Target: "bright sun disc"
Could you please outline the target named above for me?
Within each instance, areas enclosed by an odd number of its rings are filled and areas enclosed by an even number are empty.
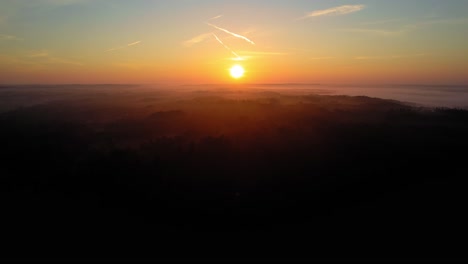
[[[234,65],[230,70],[230,74],[233,78],[238,79],[244,76],[245,71],[243,67],[239,65]]]

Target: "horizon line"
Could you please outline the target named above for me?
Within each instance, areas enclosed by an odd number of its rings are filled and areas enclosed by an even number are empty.
[[[468,86],[468,83],[458,83],[449,84],[451,83],[441,84],[419,83],[329,83],[325,82],[321,83],[315,82],[286,82],[270,83],[261,82],[257,83],[192,83],[194,84],[187,83],[183,84],[183,83],[174,84],[166,83],[14,83],[16,84],[8,83],[0,83],[0,87],[11,86],[107,86],[139,86],[154,85],[177,86],[204,86],[202,85],[211,86],[217,85],[222,86],[246,86],[250,85],[273,86],[287,86],[285,85],[302,86],[308,85],[315,86],[385,86],[431,86],[435,87],[464,86]]]

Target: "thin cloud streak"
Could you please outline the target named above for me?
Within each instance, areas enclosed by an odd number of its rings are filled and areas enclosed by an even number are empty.
[[[17,36],[2,34],[0,34],[0,40],[9,40],[7,41],[21,40],[21,38],[15,37]]]
[[[113,48],[110,49],[105,51],[106,52],[110,52],[120,50],[125,48],[134,46],[139,44],[143,41],[135,41],[137,42],[133,42],[128,44],[127,45]]]
[[[53,65],[59,65],[80,66],[84,66],[84,64],[78,61],[66,58],[58,57],[51,54],[47,51],[34,51],[36,52],[31,52],[17,56],[2,56],[0,53],[0,60],[7,64],[16,65],[23,65],[27,67],[47,67]]]
[[[222,17],[223,17],[223,15],[220,15],[213,17],[207,20],[209,21],[218,19]]]
[[[80,62],[76,61],[66,58],[57,57],[47,51],[37,51],[39,52],[30,53],[27,57],[39,63],[46,64],[57,64],[77,66],[82,66],[84,65]]]
[[[358,33],[364,33],[382,36],[388,36],[386,37],[395,36],[401,35],[416,29],[412,26],[406,26],[399,30],[394,30],[374,29],[366,29],[360,28],[346,29],[342,29],[342,31]]]
[[[207,22],[208,25],[214,28],[224,32],[233,36],[237,38],[243,39],[244,40],[253,45],[255,45],[255,43],[251,40],[246,37],[232,32],[226,29],[222,28],[219,27]]]
[[[53,64],[60,64],[76,66],[84,66],[84,64],[80,62],[75,61],[67,59],[54,57],[49,57],[47,61],[44,63]]]
[[[399,59],[408,58],[423,57],[427,55],[423,53],[418,53],[420,54],[401,55],[396,55],[378,56],[359,56],[354,58],[354,59],[359,60],[386,60]]]
[[[460,25],[467,24],[468,22],[468,18],[455,18],[451,19],[438,19],[423,21],[419,23],[418,23],[414,26],[419,26],[438,25]]]
[[[313,17],[325,16],[338,15],[343,15],[352,13],[357,12],[362,10],[367,6],[363,5],[342,5],[344,6],[340,6],[327,9],[323,10],[319,10],[313,11],[309,13],[305,16],[297,19],[300,20],[305,19]]]
[[[368,25],[372,25],[387,24],[392,23],[399,22],[407,20],[408,19],[402,18],[393,18],[395,19],[390,19],[374,21],[362,23],[360,25],[366,26]]]
[[[138,41],[131,43],[127,45],[128,47],[140,44],[142,41]]]
[[[50,54],[46,51],[39,51],[41,52],[36,52],[29,55],[28,56],[28,57],[33,58],[39,58],[48,57],[49,55]]]
[[[210,33],[206,33],[196,36],[189,40],[183,42],[183,45],[187,47],[190,47],[194,45],[204,41],[212,36],[212,35],[211,31]]]
[[[235,56],[238,58],[236,59],[240,59],[242,58],[229,47],[222,42],[218,37],[217,35],[213,33],[213,35],[218,42],[222,45]]]
[[[374,28],[375,29],[365,28],[357,28],[341,29],[341,31],[351,32],[358,33],[363,33],[381,36],[387,37],[398,36],[412,32],[424,27],[436,25],[461,25],[468,24],[468,18],[456,18],[454,19],[446,19],[430,20],[422,21],[417,23],[405,25],[401,26],[399,29],[393,30]],[[392,20],[382,21],[387,22]],[[396,21],[398,20],[393,20]]]

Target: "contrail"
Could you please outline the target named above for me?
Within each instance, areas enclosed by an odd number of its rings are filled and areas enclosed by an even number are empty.
[[[234,55],[239,59],[241,59],[241,57],[230,48],[221,41],[216,34],[213,33],[213,35],[218,42],[222,45]]]
[[[213,20],[219,19],[219,18],[223,17],[223,15],[220,15],[213,17],[209,19],[208,20],[208,21]]]
[[[132,43],[131,43],[126,46],[130,46],[128,47],[135,45],[136,45],[142,42],[143,41],[137,41]]]
[[[244,40],[254,45],[256,44],[251,40],[244,36],[234,33],[222,28],[216,26],[207,22],[208,25],[215,28],[216,29],[220,30],[233,36],[237,38],[243,39]]]
[[[333,15],[344,15],[356,12],[363,10],[366,6],[364,5],[342,5],[344,6],[340,6],[327,9],[323,10],[317,10],[310,13],[303,17],[297,19],[295,20],[300,20],[312,17],[326,16]]]

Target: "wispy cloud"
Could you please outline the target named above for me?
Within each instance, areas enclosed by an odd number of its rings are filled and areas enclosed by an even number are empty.
[[[49,56],[49,52],[45,51],[36,51],[38,52],[33,52],[28,55],[27,56],[27,57],[34,58],[40,58],[47,57]]]
[[[140,44],[142,41],[138,41],[131,43],[127,45],[128,47]]]
[[[233,58],[229,58],[229,60],[238,61],[242,61],[252,57],[253,56],[244,55],[240,56],[238,52],[236,52],[222,40],[218,35],[213,32],[201,34],[183,42],[183,46],[190,47],[194,45],[205,41],[213,37],[214,39],[234,56]],[[226,33],[231,36],[225,38],[225,39],[232,38],[238,38],[243,40],[255,46],[255,42],[245,36],[220,27],[210,23],[211,22],[204,22],[209,26],[215,29]],[[223,15],[219,15],[206,20],[210,21],[218,19],[224,16]]]
[[[375,35],[388,37],[401,35],[405,33],[409,32],[415,29],[415,27],[413,26],[405,26],[397,30],[377,29],[356,28],[345,29],[341,29],[341,31],[370,34]]]
[[[12,68],[20,66],[33,66],[37,64],[27,60],[25,60],[17,56],[8,55],[0,54],[0,65],[6,65],[10,68]]]
[[[229,47],[220,40],[217,35],[213,33],[213,35],[217,41],[236,57],[237,60],[241,60],[242,58],[235,52]]]
[[[244,40],[253,45],[255,45],[255,43],[253,41],[246,37],[239,34],[237,34],[226,29],[218,27],[218,26],[212,24],[207,22],[208,25],[214,28],[224,32],[233,36],[237,38],[243,39]]]
[[[109,49],[104,52],[110,52],[120,50],[125,48],[134,46],[139,44],[143,41],[136,41],[131,43],[130,43],[124,46],[121,46]]]
[[[58,64],[76,66],[83,66],[84,64],[80,62],[73,60],[64,58],[54,57],[48,57],[47,61],[44,62],[47,64]]]
[[[17,37],[17,36],[2,34],[0,34],[0,40],[11,41],[18,40],[22,40],[22,39]]]
[[[223,15],[220,15],[213,17],[207,20],[209,21],[218,19],[222,17],[223,17]]]
[[[385,24],[399,22],[407,20],[403,18],[395,18],[393,19],[389,19],[374,21],[366,22],[360,24],[362,25],[374,25]]]
[[[399,59],[408,58],[423,57],[428,55],[424,53],[419,53],[417,54],[413,54],[397,55],[393,55],[375,56],[358,56],[353,59],[360,60],[388,60]]]
[[[306,16],[298,18],[298,20],[314,17],[324,16],[339,15],[343,15],[352,13],[360,11],[364,9],[366,5],[342,5],[344,6],[340,6],[327,9],[323,10],[316,10],[309,13]]]
[[[438,19],[426,20],[415,24],[415,26],[419,26],[438,25],[458,25],[467,24],[468,22],[468,18],[451,18],[449,19]]]
[[[24,56],[25,58],[31,60],[29,61],[35,62],[39,64],[49,65],[52,64],[69,65],[76,66],[82,66],[84,65],[80,62],[70,59],[56,56],[45,50],[41,51],[39,51],[31,52]]]
[[[18,55],[14,55],[0,56],[2,63],[6,64],[13,67],[20,65],[27,66],[25,67],[43,68],[54,65],[84,66],[84,64],[78,61],[72,59],[56,56],[47,51],[33,51],[22,54]]]
[[[190,47],[194,45],[202,42],[208,39],[212,36],[213,33],[209,32],[210,33],[204,33],[194,37],[191,39],[187,40],[183,42],[183,45],[187,47]]]
[[[406,34],[428,26],[443,25],[461,25],[468,24],[468,18],[454,18],[450,19],[436,19],[424,20],[411,24],[403,25],[398,28],[394,29],[370,28],[357,28],[339,29],[342,31],[358,33],[369,34],[378,36],[389,37],[398,36]],[[399,21],[397,19],[393,20],[381,21],[384,23],[395,21]],[[379,24],[378,22],[373,24]]]

